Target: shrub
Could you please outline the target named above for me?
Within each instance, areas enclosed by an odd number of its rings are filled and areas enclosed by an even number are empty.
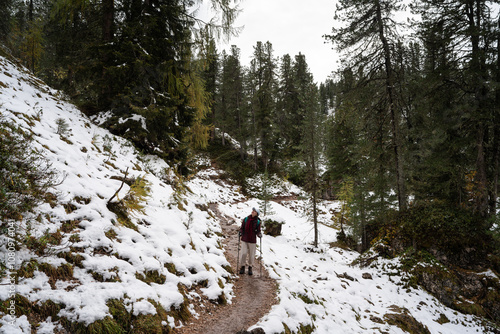
[[[402,222],[403,233],[409,236],[416,244],[420,248],[435,248],[447,254],[458,254],[465,248],[474,248],[477,250],[485,250],[489,248],[489,244],[490,239],[487,235],[487,227],[483,219],[469,210],[449,206],[444,204],[436,203],[426,203],[426,204],[414,207],[401,216]]]
[[[69,125],[66,120],[62,118],[60,118],[56,119],[57,130],[56,133],[62,136],[67,136],[71,130]]]
[[[465,267],[472,267],[484,264],[487,254],[493,251],[493,244],[491,235],[488,231],[488,224],[484,219],[467,209],[451,206],[438,202],[428,202],[410,207],[406,212],[394,212],[371,222],[367,228],[372,239],[375,237],[374,241],[382,240],[384,244],[389,244],[399,255],[409,247],[413,247],[417,250],[427,250],[449,263]]]
[[[274,220],[268,219],[263,223],[264,229],[264,234],[273,236],[277,236],[281,235],[282,226],[285,222],[279,222]]]
[[[32,209],[43,199],[49,188],[53,187],[56,183],[57,179],[57,174],[51,167],[50,162],[41,155],[42,154],[31,147],[33,140],[32,136],[25,133],[18,127],[13,124],[0,118],[0,220],[4,221],[7,219],[21,219],[23,213]]]

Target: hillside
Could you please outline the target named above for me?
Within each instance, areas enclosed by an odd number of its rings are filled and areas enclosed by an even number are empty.
[[[12,122],[34,136],[33,145],[58,173],[59,181],[45,203],[15,221],[16,243],[14,271],[10,269],[9,257],[2,257],[2,287],[0,294],[0,331],[7,333],[119,333],[127,331],[141,333],[175,333],[195,319],[208,315],[200,313],[200,302],[221,305],[233,303],[235,274],[224,254],[223,240],[237,236],[223,234],[219,219],[209,205],[215,203],[220,213],[235,225],[260,203],[256,199],[243,196],[238,187],[221,178],[222,171],[215,169],[206,157],[197,157],[196,174],[188,180],[179,179],[168,164],[152,156],[141,155],[129,142],[95,125],[57,91],[52,89],[6,58],[0,57],[0,110],[2,118]],[[273,217],[285,222],[282,236],[263,236],[261,252],[266,269],[278,285],[276,305],[250,329],[260,327],[267,333],[466,333],[493,332],[481,318],[460,313],[445,306],[423,289],[407,287],[399,272],[400,260],[377,258],[365,269],[352,264],[360,254],[335,246],[337,230],[327,226],[338,203],[324,202],[321,207],[320,247],[312,249],[312,227],[305,216],[306,201],[293,197],[301,191],[289,183],[277,182],[273,193],[290,200],[272,203]],[[2,255],[10,252],[6,226],[9,222],[2,222]],[[498,279],[494,272],[485,272],[483,276]],[[17,293],[15,299],[10,299],[13,285]],[[15,321],[11,317],[10,305],[14,305]],[[65,131],[60,127],[64,122],[70,126]],[[249,182],[258,185],[259,180]]]

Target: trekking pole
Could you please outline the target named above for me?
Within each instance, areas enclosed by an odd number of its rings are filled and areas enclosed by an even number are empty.
[[[237,249],[238,247],[237,254],[237,265],[236,272],[238,272],[239,268],[239,259],[240,243],[240,234],[238,231],[238,245]]]
[[[260,277],[262,277],[262,237],[260,237]]]

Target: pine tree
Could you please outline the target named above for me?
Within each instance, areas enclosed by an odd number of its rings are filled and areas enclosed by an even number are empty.
[[[317,205],[320,197],[319,176],[319,166],[322,149],[322,130],[323,119],[320,108],[318,89],[309,70],[304,55],[300,54],[295,57],[295,79],[298,95],[299,108],[295,117],[300,118],[299,128],[301,157],[305,163],[305,187],[310,192],[311,213],[314,229],[314,247],[318,247],[318,209]]]
[[[319,88],[320,96],[321,109],[324,114],[328,114],[334,108],[335,96],[335,84],[333,80],[332,79],[328,79],[323,83],[321,83]]]
[[[275,102],[274,98],[275,84],[275,61],[273,55],[273,48],[270,42],[264,43],[258,41],[254,49],[254,55],[250,65],[249,76],[249,80],[251,87],[250,103],[252,104],[252,132],[255,160],[255,168],[259,167],[257,152],[260,147],[262,166],[267,167],[274,157],[276,153],[275,148],[275,135],[272,126],[272,121],[275,110]]]
[[[363,73],[355,73],[348,67],[338,73],[339,78],[336,84],[336,104],[334,108],[335,112],[328,118],[328,137],[327,147],[328,171],[326,177],[336,192],[340,192],[342,184],[349,179],[354,183],[351,222],[356,227],[353,231],[364,231],[367,221],[386,213],[395,202],[390,189],[394,189],[393,174],[388,172],[387,167],[391,162],[392,157],[387,148],[390,144],[390,125],[386,122],[387,116],[386,109],[377,104],[373,105],[373,97],[383,94],[384,89],[375,81],[365,84]],[[366,240],[362,239],[362,243],[366,246]],[[361,232],[355,237],[364,236]],[[369,113],[359,112],[369,110]]]
[[[99,47],[102,43],[100,15],[100,8],[81,0],[76,1],[64,0],[59,0],[51,7],[44,30],[45,34],[45,45],[43,77],[53,87],[64,90],[85,111],[92,115],[99,106],[96,100],[102,95],[103,67],[98,65],[101,59],[98,54]],[[109,50],[112,43],[108,43]]]
[[[412,59],[420,58],[420,60],[408,61],[405,70],[408,74],[405,84],[407,91],[405,95],[412,100],[410,110],[407,114],[408,124],[409,159],[415,162],[408,174],[411,191],[414,195],[416,204],[426,201],[438,200],[454,205],[459,204],[457,200],[461,197],[460,193],[464,163],[468,159],[463,148],[469,146],[464,139],[461,115],[463,111],[455,106],[460,105],[458,92],[455,88],[453,83],[455,79],[453,72],[456,65],[453,54],[449,52],[451,40],[443,36],[441,28],[437,27],[426,32],[422,51],[415,45],[410,45],[412,55]]]
[[[304,132],[306,117],[317,117],[315,110],[313,115],[312,113],[312,109],[319,100],[318,95],[312,96],[310,94],[317,94],[316,90],[311,90],[315,84],[304,55],[300,53],[295,56],[293,64],[293,72],[295,92],[293,109],[291,113],[291,130],[293,135],[293,139],[292,143],[294,147],[299,147],[303,141],[303,137],[309,134]]]
[[[267,168],[266,168],[262,177],[262,186],[260,190],[259,199],[259,207],[264,217],[275,214],[270,203],[273,197],[273,194],[270,189],[271,185],[271,182]]]
[[[207,87],[202,74],[203,70],[194,57],[194,45],[201,45],[201,41],[193,41],[193,36],[201,37],[200,31],[210,31],[210,37],[216,31],[231,35],[231,26],[238,12],[237,8],[228,0],[211,0],[213,7],[217,9],[219,18],[204,24],[189,12],[194,2],[188,0],[160,1],[127,0],[121,1],[107,0],[92,2],[84,0],[30,0],[15,7],[16,25],[11,39],[17,54],[23,56],[27,65],[34,69],[39,69],[44,79],[57,88],[64,89],[85,112],[91,116],[102,111],[111,111],[112,116],[104,125],[115,133],[129,138],[143,151],[162,155],[183,170],[190,146],[206,146],[207,126],[204,120],[210,111],[210,96],[205,93]]]
[[[492,17],[491,5],[486,1],[478,1],[469,0],[460,2],[452,1],[444,1],[437,3],[430,1],[423,1],[413,8],[422,15],[422,23],[419,27],[424,37],[430,36],[427,41],[438,41],[448,42],[448,48],[439,53],[453,60],[449,68],[434,67],[436,74],[451,77],[455,84],[451,87],[457,97],[452,106],[460,112],[455,119],[462,131],[460,135],[465,141],[460,148],[463,152],[467,152],[467,158],[461,165],[463,170],[457,171],[465,182],[465,176],[473,169],[475,177],[473,181],[475,189],[472,208],[483,217],[494,214],[492,203],[496,202],[497,193],[493,191],[498,169],[487,167],[494,166],[497,153],[490,149],[495,140],[495,121],[498,108],[494,108],[495,102],[495,91],[491,89],[490,83],[496,80],[489,69],[497,65],[490,61],[497,56],[497,51],[492,47],[497,40],[498,28]],[[440,79],[440,84],[447,81]],[[452,108],[446,108],[447,113]]]
[[[9,19],[5,24],[5,29],[12,29],[11,33],[7,41],[13,50],[13,54],[21,59],[26,67],[34,72],[40,70],[40,65],[44,51],[44,37],[43,30],[48,18],[47,4],[47,0],[30,0],[25,2],[17,2],[7,1],[6,5],[11,9],[8,11],[14,11],[13,22]],[[6,19],[8,14],[6,13]]]
[[[242,68],[240,62],[240,50],[235,46],[231,46],[231,54],[228,55],[223,52],[222,69],[220,84],[220,93],[218,97],[217,110],[216,125],[221,129],[223,145],[225,145],[225,133],[228,133],[236,139],[239,143],[241,156],[243,160],[246,150],[247,132],[247,120],[243,108],[244,99],[243,96],[243,85]]]
[[[376,80],[384,81],[384,89],[373,104],[377,113],[387,113],[391,128],[391,147],[393,154],[393,170],[396,180],[396,191],[400,210],[405,210],[407,206],[406,186],[404,168],[403,138],[401,132],[401,110],[395,88],[397,78],[394,65],[395,57],[394,48],[398,41],[397,27],[390,17],[403,8],[400,0],[385,0],[367,1],[342,0],[338,2],[335,18],[346,25],[339,28],[333,28],[333,34],[325,37],[338,45],[339,49],[344,50],[350,53],[346,63],[349,67],[353,67],[353,72],[362,73],[366,76],[361,82],[368,84]],[[386,119],[385,115],[381,119]]]
[[[498,200],[499,192],[500,161],[500,88],[498,84],[495,91],[494,117],[493,121],[495,125],[493,131],[492,150],[491,154],[492,158],[492,183],[490,198],[490,213],[496,213],[499,206]],[[497,34],[496,49],[497,47],[496,60],[496,70],[493,72],[497,85],[500,81],[500,34]],[[498,20],[497,28],[500,32],[500,16]]]
[[[11,30],[11,26],[12,24],[11,20],[12,14],[12,0],[4,0],[0,2],[0,41],[4,42],[5,43],[7,41],[7,37]]]
[[[327,118],[327,135],[325,140],[326,152],[328,163],[328,179],[335,184],[340,184],[347,178],[355,176],[358,169],[357,165],[359,157],[357,154],[359,151],[359,136],[355,135],[362,133],[363,123],[352,104],[348,101],[335,107],[335,112]],[[352,89],[351,83],[353,74],[348,70],[346,70],[338,83],[339,87],[345,87],[346,92]]]
[[[295,77],[293,69],[292,58],[286,53],[281,59],[277,92],[277,103],[274,124],[276,125],[277,137],[277,144],[279,145],[282,158],[289,159],[293,158],[297,156],[297,132],[293,122],[293,114],[297,112],[298,106],[298,99],[297,90],[295,86]]]
[[[206,29],[201,38],[200,54],[199,57],[202,63],[202,78],[205,83],[205,89],[209,96],[210,117],[205,120],[205,124],[211,126],[211,140],[215,141],[215,132],[213,127],[216,123],[216,100],[218,99],[219,81],[218,83],[219,72],[221,65],[218,52],[216,47],[216,43],[214,39]]]

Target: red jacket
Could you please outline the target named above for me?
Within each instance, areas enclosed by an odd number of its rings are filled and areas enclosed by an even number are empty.
[[[250,243],[256,243],[256,237],[261,234],[261,221],[257,216],[253,217],[254,216],[250,215],[249,216],[243,219],[240,229],[241,239],[242,241]]]

